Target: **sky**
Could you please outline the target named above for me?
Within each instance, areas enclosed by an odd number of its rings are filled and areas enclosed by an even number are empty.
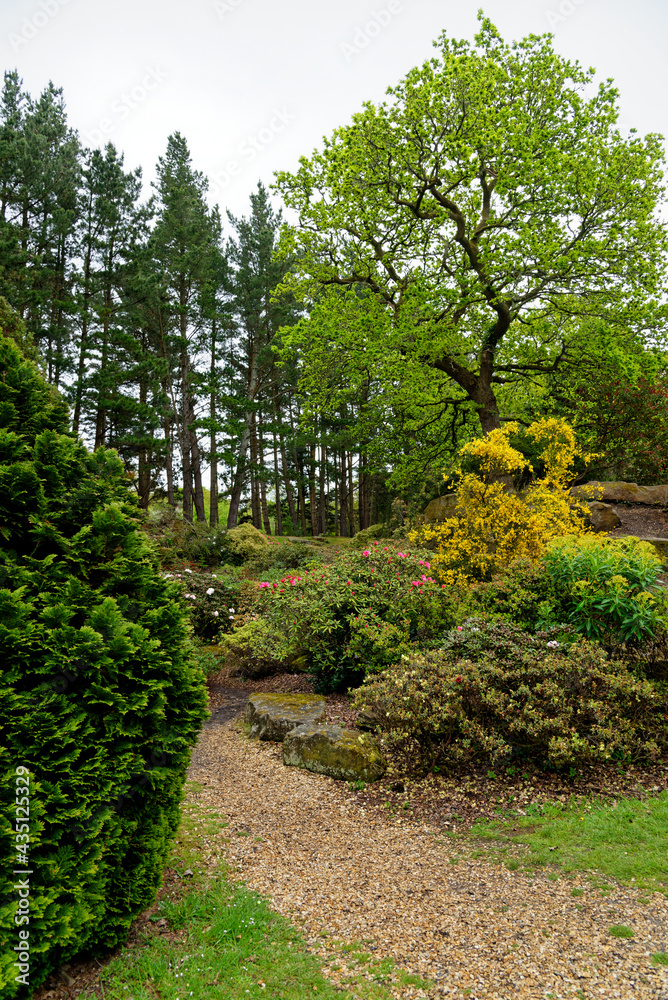
[[[444,29],[451,37],[473,40],[481,0],[380,0],[360,3],[347,0],[117,0],[0,0],[0,43],[4,69],[17,68],[27,90],[36,97],[49,81],[63,88],[69,120],[87,146],[102,146],[110,140],[125,154],[126,169],[142,165],[147,195],[158,157],[164,153],[168,135],[178,130],[188,141],[194,167],[209,178],[210,201],[238,216],[249,214],[249,196],[260,179],[269,186],[276,170],[292,169],[338,126],[346,125],[365,100],[380,101],[387,88],[434,54],[432,43]],[[557,53],[596,69],[599,79],[613,78],[620,92],[620,127],[668,135],[668,62],[664,53],[668,30],[668,4],[660,0],[489,0],[483,9],[507,41],[552,31]]]

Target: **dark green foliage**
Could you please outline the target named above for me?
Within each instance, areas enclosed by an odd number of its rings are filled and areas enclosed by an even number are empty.
[[[624,664],[609,660],[599,646],[583,640],[571,643],[572,636],[557,629],[531,635],[516,626],[471,619],[449,636],[443,650],[407,654],[378,678],[369,678],[356,695],[356,704],[372,716],[412,763],[426,770],[438,763],[453,766],[484,760],[496,763],[528,758],[539,765],[561,769],[610,760],[655,761],[668,745],[668,698],[663,688],[633,677]]]
[[[157,546],[162,565],[168,568],[174,568],[185,561],[211,567],[232,561],[227,554],[225,529],[216,526],[212,527],[205,523],[191,523],[186,520],[169,505],[154,505],[149,508],[145,524],[145,530]]]
[[[13,849],[15,769],[24,766],[30,773],[30,838],[27,867],[32,868],[30,905],[31,987],[36,988],[52,970],[84,949],[111,948],[124,939],[134,917],[152,901],[178,819],[180,797],[191,748],[206,710],[202,672],[193,665],[187,618],[177,586],[161,577],[152,547],[140,530],[120,460],[111,452],[89,453],[64,431],[65,410],[11,341],[0,337],[0,481],[4,485],[0,510],[0,717],[3,727],[0,755],[2,862],[5,873],[21,866]],[[0,901],[0,938],[13,941],[18,897],[11,889]],[[0,991],[9,998],[18,990],[11,953],[0,960]]]
[[[165,577],[174,579],[183,586],[186,604],[190,611],[190,620],[195,636],[205,641],[212,641],[222,634],[230,631],[233,626],[239,602],[242,580],[232,571],[225,574],[221,572],[216,573],[195,571],[186,569],[181,572],[167,573]]]

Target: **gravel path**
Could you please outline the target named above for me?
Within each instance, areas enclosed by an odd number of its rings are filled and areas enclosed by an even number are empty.
[[[563,998],[639,1000],[668,1000],[668,969],[651,965],[651,953],[668,951],[668,900],[658,892],[642,903],[638,891],[615,885],[605,898],[583,875],[552,882],[548,870],[529,877],[469,855],[471,851],[438,836],[434,828],[363,812],[338,781],[283,766],[280,746],[249,741],[234,720],[246,696],[236,690],[220,700],[195,749],[189,776],[201,789],[190,793],[191,802],[228,820],[232,837],[218,849],[233,868],[233,876],[272,900],[275,909],[301,924],[311,948],[327,959],[326,972],[335,982],[345,982],[345,967],[336,969],[329,940],[367,941],[375,957],[393,956],[399,966],[438,984],[428,993],[413,987],[393,987],[397,996],[467,998],[471,1000],[559,1000]],[[628,925],[636,932],[633,940],[610,937],[610,925]],[[574,898],[573,889],[584,890]]]

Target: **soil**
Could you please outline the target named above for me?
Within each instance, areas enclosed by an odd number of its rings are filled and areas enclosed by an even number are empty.
[[[640,537],[646,537],[668,538],[668,513],[663,508],[654,506],[618,503],[612,507],[622,521],[621,526],[608,533],[612,537],[618,537],[626,535],[634,535]]]

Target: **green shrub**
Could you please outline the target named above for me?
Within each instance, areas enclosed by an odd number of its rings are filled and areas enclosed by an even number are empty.
[[[613,539],[588,536],[576,539],[569,537],[552,540],[541,562],[554,590],[560,617],[572,622],[577,631],[589,638],[603,643],[610,649],[623,645],[636,646],[653,637],[667,625],[665,591],[655,586],[662,569],[661,561],[650,544],[631,537]]]
[[[23,866],[30,869],[30,987],[35,990],[52,970],[83,950],[113,947],[124,940],[133,919],[153,900],[176,824],[186,768],[205,710],[204,678],[193,662],[186,614],[177,586],[161,577],[156,555],[141,529],[122,464],[115,453],[101,449],[92,454],[65,432],[66,409],[10,341],[0,337],[0,658],[0,717],[4,726],[0,754],[0,859],[6,873]],[[0,937],[11,946],[0,955],[0,993],[9,998],[19,991],[12,947],[19,942],[15,917],[20,904],[16,889],[8,888],[0,903]],[[15,790],[27,771],[30,797],[29,841],[24,855],[16,828]]]
[[[221,639],[221,645],[226,655],[226,664],[231,670],[232,674],[255,678],[273,675],[293,669],[294,662],[305,655],[295,644],[291,642],[283,630],[279,630],[272,624],[260,618],[245,622],[240,628]]]
[[[554,629],[532,636],[515,626],[472,619],[451,634],[442,650],[408,654],[378,677],[368,678],[355,696],[354,705],[376,721],[412,765],[424,771],[438,764],[453,766],[484,760],[495,764],[526,758],[540,765],[561,769],[614,759],[655,761],[668,744],[668,696],[663,688],[633,678],[623,664],[609,660],[601,648],[583,639],[571,644],[569,635]]]
[[[214,641],[222,634],[229,632],[234,625],[236,617],[242,583],[241,578],[232,575],[231,571],[214,573],[185,568],[181,571],[167,572],[165,578],[172,579],[183,587],[184,598],[189,611],[192,628],[195,636],[204,641]]]
[[[224,561],[230,561],[238,565],[266,557],[269,541],[268,537],[248,522],[226,532],[224,543],[224,550],[228,558]]]
[[[373,542],[385,538],[391,538],[393,533],[390,528],[382,523],[378,523],[370,526],[371,527],[358,531],[353,537],[350,543],[351,547],[358,549],[363,549]]]
[[[346,551],[329,567],[282,577],[279,581],[264,581],[259,584],[261,594],[257,610],[290,647],[309,651],[311,673],[317,690],[344,690],[359,683],[366,674],[382,670],[412,644],[434,645],[461,614],[462,595],[457,589],[438,586],[431,577],[428,553],[402,551],[394,544],[382,545],[376,542],[361,552]]]
[[[145,528],[148,535],[156,544],[162,564],[165,568],[172,569],[185,561],[204,566],[213,567],[232,560],[226,553],[226,529],[219,526],[213,528],[204,523],[190,523],[184,520],[180,511],[176,510],[164,503],[151,505],[146,513]]]

